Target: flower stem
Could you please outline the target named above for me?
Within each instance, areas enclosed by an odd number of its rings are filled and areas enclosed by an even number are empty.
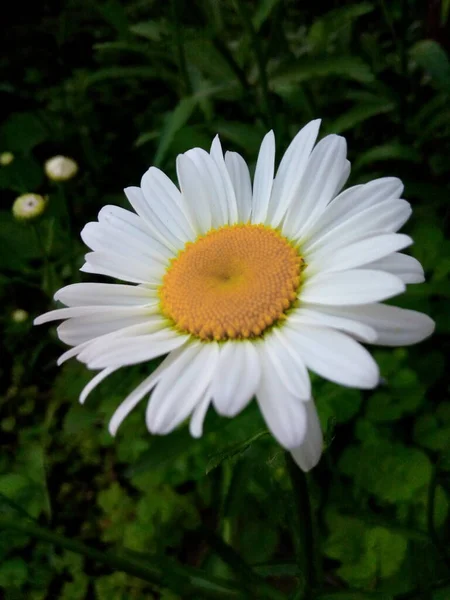
[[[74,236],[73,223],[73,209],[71,201],[67,195],[64,186],[63,182],[57,184],[58,201],[64,206],[66,222],[66,226],[68,234],[68,250],[70,273],[71,279],[74,280],[76,272],[76,258],[74,253],[73,234]]]
[[[42,259],[44,268],[43,272],[43,276],[42,287],[47,294],[51,296],[53,292],[53,282],[52,265],[51,265],[48,253],[47,248],[42,238],[41,232],[39,228],[39,224],[32,223],[32,228],[33,228]]]
[[[318,569],[316,563],[316,543],[314,537],[314,531],[308,485],[307,479],[305,474],[294,461],[290,453],[286,451],[285,456],[287,471],[290,479],[293,496],[293,503],[294,507],[293,516],[293,525],[294,543],[297,562],[300,570],[303,575],[301,586],[296,597],[303,600],[309,600],[313,598],[312,594],[317,582]]]

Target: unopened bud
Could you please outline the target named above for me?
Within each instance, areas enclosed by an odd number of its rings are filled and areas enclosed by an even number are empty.
[[[7,166],[12,163],[14,159],[14,155],[10,152],[4,152],[0,154],[0,165],[3,166]]]
[[[45,162],[45,172],[48,178],[54,181],[61,182],[67,181],[75,176],[78,170],[78,165],[73,159],[63,156],[58,155],[51,158]]]
[[[13,214],[16,219],[22,221],[31,221],[36,219],[42,215],[46,207],[47,201],[43,196],[32,193],[28,193],[20,196],[15,200],[12,209]]]
[[[12,321],[16,323],[21,323],[25,322],[28,318],[29,316],[28,312],[22,309],[17,309],[12,312],[11,317]]]

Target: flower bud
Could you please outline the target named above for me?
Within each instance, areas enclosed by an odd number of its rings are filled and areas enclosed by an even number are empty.
[[[38,194],[31,193],[27,193],[16,198],[12,208],[13,215],[17,220],[24,221],[31,221],[36,219],[42,215],[46,207],[47,201],[44,197]]]
[[[28,312],[22,309],[16,309],[11,313],[11,318],[14,323],[21,323],[25,322],[28,318],[29,316]]]
[[[0,154],[0,165],[3,166],[7,166],[12,163],[14,159],[14,155],[10,152],[4,152]]]
[[[73,159],[63,156],[58,155],[51,158],[45,162],[45,172],[48,178],[54,181],[59,182],[67,181],[75,176],[78,170],[78,165]]]

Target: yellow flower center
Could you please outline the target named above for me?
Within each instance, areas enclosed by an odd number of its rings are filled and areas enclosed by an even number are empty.
[[[189,242],[172,262],[165,275],[159,291],[162,312],[180,330],[191,334],[203,340],[213,340],[240,339],[258,336],[277,321],[284,318],[286,312],[297,298],[302,264],[302,259],[289,241],[273,229],[261,225],[241,224],[210,231],[193,242]]]

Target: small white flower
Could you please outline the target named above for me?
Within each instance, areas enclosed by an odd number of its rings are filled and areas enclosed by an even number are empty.
[[[98,373],[81,393],[80,402],[108,375],[126,365],[146,362],[166,353],[168,357],[119,405],[108,427],[113,436],[123,420],[144,397],[150,395],[145,419],[150,432],[165,435],[189,417],[192,436],[201,436],[204,417],[211,403],[220,415],[235,416],[255,397],[272,434],[305,471],[317,464],[322,450],[322,434],[311,392],[308,369],[347,387],[374,388],[379,380],[379,368],[361,343],[407,346],[431,335],[435,323],[426,315],[379,303],[405,291],[405,284],[424,281],[422,266],[412,257],[399,252],[413,242],[408,236],[396,233],[412,213],[409,203],[400,198],[404,186],[397,178],[382,178],[341,191],[350,173],[345,138],[329,134],[315,146],[320,121],[312,121],[300,131],[289,146],[275,175],[275,141],[272,131],[265,136],[260,149],[253,184],[245,160],[235,152],[223,153],[217,136],[209,153],[196,147],[177,158],[179,189],[157,168],[149,168],[139,186],[124,190],[135,212],[109,205],[100,210],[98,222],[86,224],[81,237],[92,250],[81,270],[124,280],[130,284],[84,283],[70,285],[58,291],[55,298],[68,306],[37,318],[35,324],[66,318],[58,328],[59,339],[73,347],[60,357],[59,364],[74,356]]]
[[[3,166],[7,166],[11,164],[14,160],[14,155],[10,152],[4,152],[0,154],[0,165]]]
[[[52,180],[58,182],[63,182],[69,180],[75,176],[78,171],[78,165],[73,159],[63,156],[58,155],[53,157],[46,161],[44,167],[47,177]]]
[[[17,197],[13,204],[12,211],[15,218],[21,221],[31,221],[40,217],[43,213],[47,204],[47,200],[41,195],[32,193],[28,193]]]

